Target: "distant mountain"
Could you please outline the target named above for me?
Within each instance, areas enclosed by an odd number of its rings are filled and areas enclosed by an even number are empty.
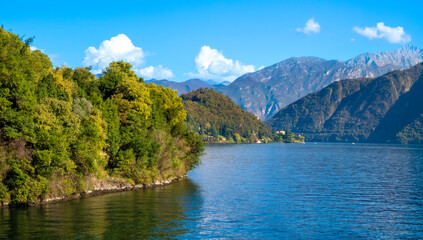
[[[224,87],[230,84],[232,82],[225,81],[223,82],[222,82],[218,84],[213,85],[214,88]]]
[[[213,86],[206,82],[199,79],[190,79],[184,82],[177,82],[166,80],[161,80],[151,79],[144,82],[149,83],[153,83],[157,85],[162,85],[162,86],[171,88],[179,92],[178,95],[197,90],[197,89],[202,88],[213,88]]]
[[[409,69],[394,71],[377,78],[363,78],[353,80],[349,79],[335,82],[317,92],[308,95],[282,109],[272,118],[266,122],[275,130],[283,130],[287,129],[305,136],[307,141],[382,142],[423,143],[423,64],[418,64]]]
[[[201,80],[213,86],[226,86],[230,84],[231,82],[228,81],[218,82],[211,80]]]
[[[228,81],[224,81],[222,82],[221,82],[217,84],[215,84],[215,86],[218,85],[222,85],[226,86],[232,83]]]
[[[214,85],[218,85],[219,83],[212,80],[202,80],[205,82],[213,86]]]
[[[178,95],[180,95],[189,92],[194,91],[200,88],[210,88],[223,87],[229,85],[231,82],[226,81],[218,83],[212,80],[211,80],[190,79],[183,82],[178,82],[162,79],[164,80],[160,80],[152,79],[151,80],[147,80],[144,82],[149,83],[153,83],[158,85],[162,85],[162,86],[171,88],[179,92]]]
[[[267,119],[271,117],[282,108],[304,96],[312,92],[319,90],[333,82],[344,79],[362,78],[371,77],[377,77],[387,73],[393,70],[405,69],[423,61],[423,51],[417,47],[407,46],[394,51],[375,53],[366,53],[344,62],[337,60],[329,60],[313,57],[302,57],[289,59],[265,68],[253,73],[248,73],[240,77],[227,86],[222,86],[216,87],[216,90],[228,96],[236,103],[246,110],[255,114],[261,119]]]

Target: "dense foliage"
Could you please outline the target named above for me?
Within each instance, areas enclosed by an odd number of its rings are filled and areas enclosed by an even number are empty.
[[[263,142],[271,142],[275,141],[282,142],[302,142],[302,138],[289,132],[278,132],[272,133],[271,129],[258,119],[254,114],[247,112],[237,105],[228,97],[211,89],[202,88],[195,91],[181,95],[187,114],[187,125],[195,131],[202,135],[204,141],[209,142],[244,143]]]
[[[0,28],[0,203],[25,204],[50,196],[62,196],[90,190],[92,181],[113,177],[125,179],[132,183],[150,183],[154,181],[183,176],[199,162],[199,157],[202,152],[202,142],[198,134],[188,131],[184,123],[186,116],[181,100],[173,90],[152,84],[145,84],[131,69],[131,65],[124,62],[112,62],[99,78],[90,73],[89,68],[80,68],[72,69],[67,67],[53,68],[49,59],[43,52],[30,50],[31,39],[24,42],[17,36]]]

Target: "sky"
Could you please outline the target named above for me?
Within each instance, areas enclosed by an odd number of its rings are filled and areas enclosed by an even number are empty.
[[[38,49],[49,55],[55,66],[83,67],[92,66],[93,73],[100,73],[111,61],[124,60],[132,64],[135,72],[145,79],[167,79],[175,81],[183,81],[191,78],[210,79],[217,81],[232,81],[245,73],[254,71],[292,57],[313,56],[328,59],[348,60],[362,53],[394,50],[405,45],[412,45],[423,49],[423,1],[342,1],[338,0],[304,1],[278,1],[272,0],[250,1],[227,0],[205,1],[198,0],[106,1],[4,1],[1,5],[0,23],[5,29],[25,38],[35,36],[32,49]]]

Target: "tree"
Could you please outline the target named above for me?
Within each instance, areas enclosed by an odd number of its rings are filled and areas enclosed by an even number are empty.
[[[31,51],[29,47],[31,39],[23,43],[19,37],[0,28],[0,151],[8,154],[0,154],[0,201],[17,205],[31,203],[46,197],[64,197],[71,194],[86,192],[99,178],[106,179],[110,177],[124,178],[127,182],[149,184],[157,180],[165,180],[185,176],[187,172],[198,164],[203,148],[202,141],[198,135],[188,130],[184,123],[186,115],[182,102],[175,91],[152,84],[146,85],[142,79],[137,77],[130,64],[121,61],[110,63],[99,79],[90,72],[90,68],[74,68],[62,67],[53,69],[50,59],[39,51]]]

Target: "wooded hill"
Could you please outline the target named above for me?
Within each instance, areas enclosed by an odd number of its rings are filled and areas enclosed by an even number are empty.
[[[203,140],[207,142],[241,143],[268,142],[302,142],[303,138],[292,133],[283,131],[276,133],[272,133],[271,129],[258,119],[255,115],[244,110],[233,102],[230,98],[212,89],[202,88],[195,91],[181,95],[185,109],[187,112],[187,125],[193,130],[203,136]]]
[[[90,72],[90,68],[80,68],[72,69],[67,67],[53,68],[50,60],[43,52],[30,50],[31,39],[23,41],[16,35],[0,28],[0,203],[27,204],[48,197],[61,197],[92,190],[94,181],[111,178],[123,179],[128,182],[148,184],[158,180],[165,180],[182,176],[199,163],[199,157],[203,149],[200,137],[187,129],[184,123],[186,116],[181,100],[173,90],[152,84],[145,84],[131,69],[131,65],[124,62],[113,62],[98,78]]]

